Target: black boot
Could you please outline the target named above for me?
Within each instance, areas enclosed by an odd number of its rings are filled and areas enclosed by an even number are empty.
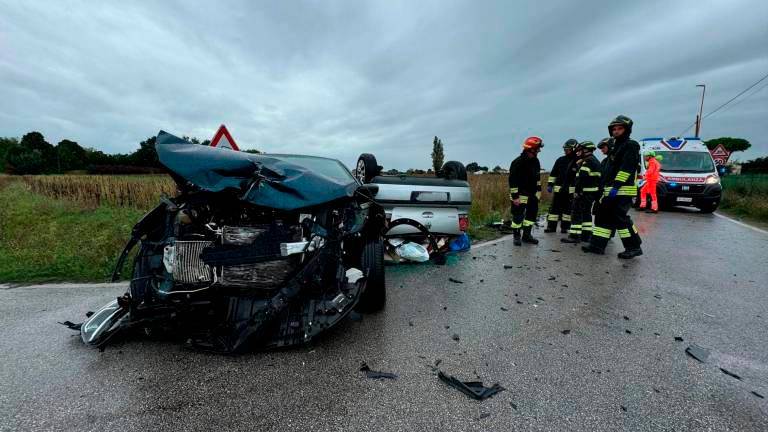
[[[561,224],[561,233],[566,234],[567,234],[570,228],[571,222],[569,221],[562,221]]]
[[[514,235],[513,244],[516,246],[522,246],[520,229],[518,228],[515,229],[513,229],[513,237]]]
[[[548,220],[546,229],[543,231],[546,233],[552,233],[557,231],[557,221],[549,221]]]
[[[569,234],[569,236],[565,238],[562,238],[561,241],[563,243],[571,243],[575,244],[580,242],[581,240],[580,236],[577,234]]]
[[[643,254],[642,250],[638,245],[638,247],[630,249],[628,249],[622,252],[618,253],[618,258],[625,259],[631,259],[635,257],[639,256]]]
[[[535,245],[539,243],[539,240],[535,239],[531,234],[532,229],[531,225],[523,228],[523,232],[522,241],[526,243],[533,244]]]

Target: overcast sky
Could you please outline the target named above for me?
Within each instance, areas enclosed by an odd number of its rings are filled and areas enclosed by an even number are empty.
[[[606,124],[619,113],[635,119],[634,137],[678,135],[694,121],[700,98],[698,83],[707,83],[705,114],[768,73],[768,1],[647,1],[623,2],[401,1],[146,2],[0,1],[0,136],[19,136],[36,129],[54,144],[65,137],[108,152],[133,152],[138,142],[162,129],[175,134],[210,138],[220,123],[225,123],[240,146],[271,152],[294,152],[335,157],[352,166],[360,152],[373,152],[385,168],[429,167],[432,136],[442,137],[448,159],[505,166],[519,153],[521,141],[530,134],[544,139],[543,165],[550,166],[566,138],[598,140],[607,134]],[[768,153],[768,79],[753,89],[755,93],[704,120],[702,137],[732,136],[750,139],[754,149],[737,157],[743,160]]]

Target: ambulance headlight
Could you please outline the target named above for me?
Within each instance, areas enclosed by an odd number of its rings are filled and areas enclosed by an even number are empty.
[[[719,177],[715,176],[708,176],[705,181],[705,184],[716,184],[720,183],[720,181]]]

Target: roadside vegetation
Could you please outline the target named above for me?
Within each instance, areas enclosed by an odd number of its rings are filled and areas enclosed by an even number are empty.
[[[720,208],[727,213],[761,222],[768,223],[768,174],[744,174],[742,175],[731,175],[722,177],[723,195]]]
[[[106,281],[111,274],[114,263],[137,220],[157,203],[161,194],[174,195],[174,185],[170,177],[163,175],[108,176],[88,175],[64,175],[14,176],[0,175],[0,253],[0,283],[25,283],[55,281]],[[504,175],[470,175],[473,198],[470,235],[473,241],[492,239],[500,235],[499,231],[486,225],[509,217],[508,178]],[[545,190],[540,211],[546,212],[548,197]]]
[[[0,178],[0,222],[0,282],[22,283],[53,281],[105,281],[111,273],[112,267],[126,240],[134,223],[144,212],[133,208],[100,206],[85,207],[73,201],[51,198],[31,192],[29,186],[19,179],[7,177]]]

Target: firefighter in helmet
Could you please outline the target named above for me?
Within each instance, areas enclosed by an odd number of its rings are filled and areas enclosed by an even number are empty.
[[[570,218],[569,195],[567,188],[563,188],[569,163],[575,158],[574,148],[578,143],[576,139],[568,139],[563,145],[564,155],[559,157],[555,162],[547,180],[547,191],[553,194],[550,208],[547,217],[547,226],[544,232],[547,233],[556,232],[559,220],[561,228],[561,232],[566,233],[570,226]]]
[[[604,192],[596,213],[590,245],[581,247],[586,252],[600,254],[604,254],[606,245],[614,232],[618,234],[625,248],[617,257],[624,259],[630,259],[642,255],[641,240],[637,229],[628,214],[633,199],[637,194],[636,182],[640,157],[640,147],[638,143],[630,138],[633,125],[633,121],[628,117],[621,115],[610,122],[608,129],[614,140],[614,144],[608,155],[609,160],[604,183]]]
[[[601,171],[599,162],[593,153],[596,147],[592,141],[585,141],[578,144],[577,149],[578,158],[577,163],[578,169],[574,184],[574,192],[571,216],[572,221],[568,237],[560,240],[565,243],[578,243],[582,241],[589,242],[592,232],[592,209],[594,201],[598,198]]]
[[[513,160],[510,166],[508,179],[511,204],[511,227],[513,232],[515,245],[520,246],[523,242],[531,244],[538,244],[538,240],[533,237],[531,232],[537,218],[539,201],[541,192],[539,153],[544,146],[540,137],[534,136],[525,139],[520,156]]]

